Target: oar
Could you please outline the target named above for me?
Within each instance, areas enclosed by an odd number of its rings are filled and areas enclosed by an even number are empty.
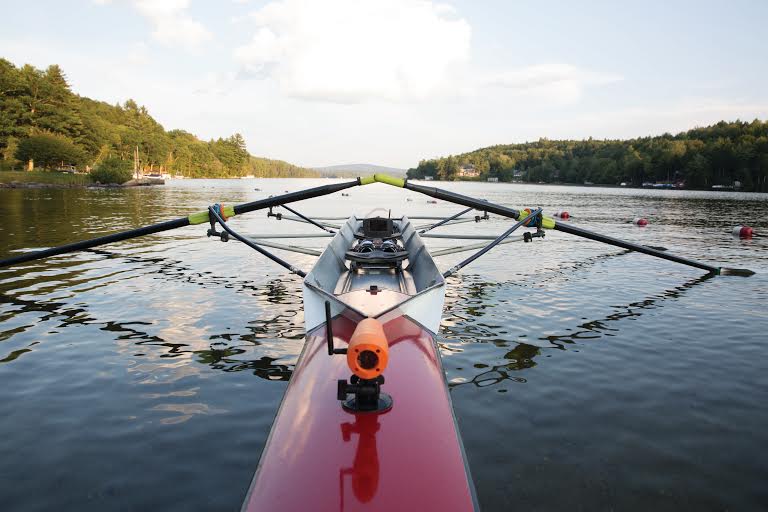
[[[554,229],[574,235],[579,236],[667,260],[702,269],[714,274],[747,276],[754,275],[753,271],[746,269],[734,269],[717,267],[686,258],[663,252],[650,247],[632,243],[596,233],[568,224],[560,224],[550,217],[542,217],[542,228]],[[375,181],[412,190],[439,199],[493,213],[517,220],[521,219],[521,212],[515,209],[506,207],[453,192],[411,183],[407,180],[379,174],[374,174]]]
[[[728,275],[749,276],[755,273],[747,269],[736,269],[717,267],[709,265],[693,260],[662,252],[654,248],[628,242],[594,232],[568,224],[561,224],[557,223],[554,229],[567,233],[616,246],[650,255],[705,270],[711,273],[722,275]]]
[[[194,213],[186,217],[179,218],[139,228],[81,241],[47,249],[29,252],[0,261],[0,268],[62,254],[86,250],[98,246],[162,232],[191,225],[202,224],[211,221],[208,210]],[[227,218],[249,212],[330,194],[352,187],[374,182],[372,178],[359,178],[354,181],[321,186],[238,205],[224,207],[223,211]]]

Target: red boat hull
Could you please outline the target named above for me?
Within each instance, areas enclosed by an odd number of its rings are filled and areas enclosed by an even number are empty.
[[[243,508],[247,511],[266,510],[297,511],[464,511],[476,509],[476,501],[445,381],[440,355],[430,332],[406,317],[399,316],[383,325],[390,345],[389,360],[382,389],[393,397],[393,408],[383,414],[346,412],[336,398],[336,381],[350,376],[345,356],[328,356],[324,327],[316,329],[309,334],[275,421]],[[336,347],[344,347],[355,328],[354,322],[340,315],[332,321]]]

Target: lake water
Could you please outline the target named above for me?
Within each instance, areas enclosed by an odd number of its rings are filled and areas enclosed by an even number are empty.
[[[445,312],[439,338],[452,399],[483,510],[766,510],[768,498],[768,237],[742,241],[730,235],[731,226],[744,223],[768,234],[768,195],[446,182],[436,185],[511,206],[541,206],[549,213],[565,208],[576,225],[718,265],[751,268],[756,276],[704,278],[701,271],[552,231],[541,242],[500,246],[449,280]],[[237,242],[223,243],[206,238],[204,225],[0,270],[0,500],[3,510],[239,510],[304,338],[300,280]],[[0,257],[183,216],[216,202],[239,203],[325,183],[329,180],[173,180],[164,187],[121,190],[0,190]],[[382,185],[351,189],[350,197],[332,196],[294,204],[303,214],[331,216],[366,214],[375,207],[391,209],[393,215],[448,215],[462,208],[444,203],[428,204],[423,196]],[[244,233],[313,233],[313,226],[267,218],[263,211],[233,218],[231,225]],[[439,228],[446,233],[501,233],[511,222],[494,216],[490,221]],[[300,268],[310,270],[315,257],[281,253]],[[439,257],[438,264],[445,270],[467,255]],[[626,221],[644,215],[652,224],[639,229]],[[447,240],[429,239],[430,248],[457,245]],[[303,245],[320,248],[326,239],[309,239]]]

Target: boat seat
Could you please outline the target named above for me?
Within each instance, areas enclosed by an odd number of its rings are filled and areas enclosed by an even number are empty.
[[[402,233],[398,231],[394,231],[391,235],[383,236],[376,238],[381,238],[383,240],[402,238]],[[360,240],[370,239],[371,237],[362,231],[356,231],[353,236],[357,239]]]
[[[376,264],[385,264],[397,263],[407,259],[409,254],[408,251],[389,252],[380,250],[375,250],[368,252],[359,252],[352,250],[347,250],[344,257],[348,260],[359,263]]]

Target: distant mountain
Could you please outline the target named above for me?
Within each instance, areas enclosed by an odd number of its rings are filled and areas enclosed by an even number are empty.
[[[324,167],[314,167],[313,169],[326,176],[337,177],[349,177],[366,176],[378,173],[384,173],[397,176],[405,176],[407,170],[370,164],[343,164]]]

